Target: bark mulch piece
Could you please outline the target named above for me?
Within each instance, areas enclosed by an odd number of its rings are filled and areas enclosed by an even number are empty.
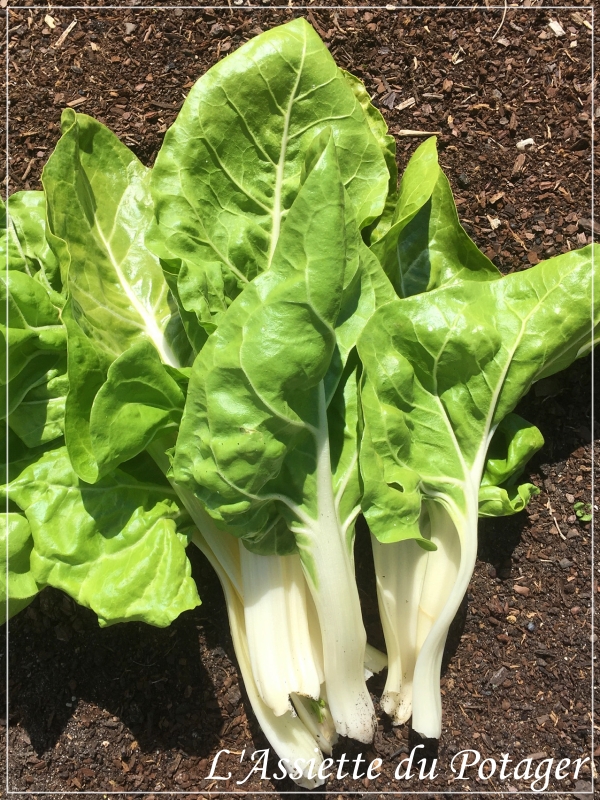
[[[591,34],[589,10],[509,8],[500,32],[501,11],[483,9],[321,9],[307,10],[245,9],[235,0],[230,8],[169,9],[14,9],[10,10],[10,191],[41,188],[40,172],[59,136],[60,112],[66,105],[101,119],[149,166],[191,85],[217,60],[263,30],[303,13],[322,36],[338,64],[361,77],[397,139],[400,170],[422,138],[402,135],[404,130],[439,131],[440,160],[455,193],[460,219],[478,245],[506,273],[591,242]],[[414,744],[406,726],[394,729],[382,713],[375,741],[368,749],[344,740],[334,754],[383,760],[381,777],[331,779],[327,792],[529,790],[531,780],[482,780],[471,770],[466,781],[452,784],[451,758],[468,747],[500,761],[503,752],[515,760],[591,756],[591,596],[591,527],[576,520],[572,504],[591,501],[591,467],[591,379],[589,358],[538,384],[517,410],[540,428],[547,441],[524,477],[542,489],[525,514],[481,523],[479,558],[461,621],[457,621],[443,679],[444,731],[438,747],[438,777],[395,781],[394,768]],[[248,778],[250,753],[268,746],[255,722],[237,673],[222,593],[215,575],[199,553],[190,553],[203,604],[163,631],[136,623],[100,630],[93,614],[50,588],[10,624],[10,789],[31,792],[120,791],[295,791],[292,782]],[[366,531],[360,528],[356,547],[370,641],[382,647]],[[590,790],[590,763],[576,777],[550,781],[549,789],[580,792]],[[225,748],[216,775],[232,774],[227,782],[206,780],[214,756]],[[372,693],[379,695],[385,678],[371,678]],[[565,34],[556,36],[549,21],[558,20]]]

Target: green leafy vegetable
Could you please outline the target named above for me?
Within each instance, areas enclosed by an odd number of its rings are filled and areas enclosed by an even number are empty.
[[[12,617],[28,605],[35,598],[39,589],[30,567],[30,558],[33,548],[33,541],[29,524],[24,515],[18,513],[10,512],[3,515],[3,523],[0,529],[0,599],[0,623],[4,623],[7,617],[6,613],[8,608],[8,617]]]
[[[361,457],[364,484],[364,512],[373,533],[380,541],[429,540],[439,551],[417,556],[427,559],[420,597],[427,606],[430,630],[418,632],[419,651],[414,671],[413,727],[425,737],[439,737],[441,729],[439,673],[447,630],[464,595],[474,567],[477,545],[477,519],[480,487],[491,437],[533,382],[568,365],[585,348],[590,338],[591,248],[550,259],[529,270],[490,282],[460,281],[427,293],[390,302],[373,313],[357,345],[365,372],[362,392],[365,427]],[[532,451],[531,443],[499,464],[494,457],[488,462],[488,473],[513,474],[521,464],[523,452]],[[369,468],[376,460],[381,466],[378,474]],[[372,485],[385,480],[385,493]],[[427,515],[429,532],[422,523],[422,513]]]
[[[11,482],[8,488],[8,496],[24,513],[31,528],[35,545],[31,560],[32,575],[38,583],[51,585],[64,590],[80,604],[94,609],[101,625],[130,620],[142,620],[161,627],[166,626],[183,611],[200,604],[185,551],[187,538],[176,530],[181,513],[175,493],[168,486],[139,481],[120,469],[91,487],[80,480],[71,467],[66,448],[62,447],[46,453]]]
[[[343,445],[337,465],[332,458],[330,438],[350,439],[357,427],[347,413],[353,406],[354,369],[346,371],[341,385],[345,338],[349,315],[344,305],[348,254],[364,251],[356,226],[347,225],[346,197],[332,134],[320,136],[309,154],[305,181],[285,220],[269,271],[252,281],[232,304],[194,363],[174,464],[175,481],[190,487],[215,518],[244,539],[252,550],[266,554],[293,552],[297,547],[317,611],[323,640],[324,671],[330,709],[338,732],[368,742],[374,733],[374,712],[364,681],[365,640],[352,558],[352,528],[358,505],[355,457],[345,458]],[[346,414],[334,413],[338,403],[346,404]],[[349,326],[356,336],[357,325]]]
[[[354,90],[318,36],[305,20],[300,18],[256,37],[213,67],[191,90],[157,157],[151,180],[157,223],[147,242],[165,263],[177,287],[177,294],[184,310],[197,316],[199,324],[211,332],[232,300],[251,280],[271,266],[282,227],[301,185],[307,151],[318,134],[330,128],[337,149],[341,178],[361,228],[381,215],[390,178],[388,163],[393,171],[389,138],[385,142],[382,121],[374,121],[377,111],[364,111],[365,97],[357,98]]]
[[[45,585],[57,587],[96,612],[102,626],[136,619],[162,627],[200,602],[185,550],[193,540],[215,568],[223,587],[239,667],[258,720],[288,773],[305,789],[323,785],[317,771],[341,734],[370,743],[377,723],[365,679],[389,665],[382,706],[399,724],[412,714],[416,730],[430,737],[440,733],[439,667],[446,631],[468,583],[475,557],[478,516],[516,514],[538,490],[531,483],[518,483],[528,460],[543,444],[541,433],[512,411],[532,383],[561,369],[592,348],[590,250],[572,252],[505,279],[463,231],[432,138],[416,149],[398,188],[395,143],[361,81],[340,69],[307,21],[298,19],[251,40],[199,78],[168,133],[151,171],[101,123],[66,108],[61,119],[62,135],[43,172],[44,192],[20,192],[0,206],[0,253],[9,267],[3,281],[7,453],[3,480],[7,503],[2,591],[9,617],[28,604]],[[367,646],[355,577],[354,524],[361,507],[371,527],[380,609],[389,658]],[[575,512],[584,520],[588,509],[576,503]]]
[[[400,297],[406,297],[462,280],[494,280],[500,278],[500,273],[488,258],[481,253],[460,225],[450,186],[438,163],[435,136],[419,146],[410,160],[401,181],[398,198],[389,229],[371,247]]]

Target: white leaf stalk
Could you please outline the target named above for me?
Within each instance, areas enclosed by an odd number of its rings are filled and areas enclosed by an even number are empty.
[[[457,526],[457,514],[452,514],[438,501],[428,502],[431,530],[431,540],[439,548],[426,554],[427,561],[419,612],[417,635],[417,656],[414,674],[412,727],[423,737],[438,739],[441,734],[442,711],[440,685],[441,664],[448,631],[465,595],[474,569],[477,550],[477,496],[475,493],[474,520],[462,518]],[[469,530],[469,522],[473,522],[473,527]]]
[[[419,609],[422,596],[428,553],[413,540],[402,541],[389,544],[383,544],[371,535],[376,577],[379,609],[388,655],[388,674],[381,702],[382,709],[392,718],[394,726],[405,723],[412,715],[412,695],[414,670],[418,653],[417,639],[419,623]]]
[[[435,551],[427,551],[411,540],[382,545],[372,536],[379,605],[389,662],[387,681],[381,701],[382,707],[392,718],[394,725],[404,724],[412,716],[412,728],[423,737],[437,739],[441,734],[442,712],[440,686],[441,663],[448,631],[466,593],[474,569],[477,550],[477,492],[465,486],[466,513],[461,513],[450,499],[442,496],[425,501],[426,514],[421,519],[422,534],[438,547]]]
[[[307,582],[315,605],[320,625],[323,648],[324,670],[329,707],[338,733],[365,743],[372,742],[376,727],[374,708],[366,685],[364,668],[365,664],[366,640],[354,570],[352,540],[339,518],[333,485],[330,455],[325,390],[322,381],[319,386],[318,428],[314,429],[317,456],[316,477],[317,519],[301,513],[300,522],[292,526],[294,531]]]
[[[278,716],[292,709],[290,698],[292,693],[318,701],[323,680],[322,659],[320,641],[314,644],[309,628],[306,585],[299,556],[269,556],[252,554],[240,542],[239,547],[242,576],[245,620],[250,660],[255,681],[261,698]]]
[[[323,761],[323,756],[315,738],[301,719],[290,711],[278,716],[263,702],[254,678],[248,650],[243,604],[226,572],[203,536],[195,531],[193,538],[194,543],[205,555],[217,573],[224,591],[233,644],[244,684],[254,712],[261,728],[288,773],[294,773],[294,781],[303,788],[310,789],[323,785],[325,779],[318,777],[319,768]],[[299,771],[303,773],[297,777]]]
[[[325,686],[323,684],[321,697],[318,701],[296,694],[291,695],[294,707],[298,715],[308,730],[314,737],[323,752],[331,757],[333,745],[338,741],[338,735],[336,731],[334,722],[328,707]]]
[[[255,715],[270,744],[281,759],[285,759],[295,782],[304,788],[312,788],[324,784],[323,780],[312,778],[322,760],[322,751],[330,755],[338,737],[327,703],[323,681],[323,659],[319,625],[315,609],[305,583],[298,556],[262,556],[249,553],[240,540],[219,529],[191,492],[169,478],[197,528],[192,540],[206,556],[217,573],[225,594],[232,639],[245,686]],[[270,679],[279,681],[279,672],[282,668],[288,676],[293,673],[294,662],[303,659],[304,671],[299,671],[300,683],[306,675],[316,674],[316,700],[305,698],[292,689],[285,697],[285,709],[278,715],[264,697],[254,676],[259,675],[268,684],[267,669],[271,670]],[[269,638],[272,652],[277,638],[282,637],[293,649],[276,651],[279,661],[261,657],[260,641]],[[170,466],[164,447],[154,442],[148,449],[158,466],[167,474]],[[253,592],[261,613],[245,612],[244,580],[254,584]],[[295,778],[294,761],[315,759],[315,768],[307,767],[301,778]],[[381,669],[386,657],[370,647],[370,665]],[[294,586],[289,598],[280,589],[287,577]],[[269,615],[277,613],[284,628],[278,629]],[[287,613],[279,615],[276,602],[283,602]],[[249,642],[255,647],[256,674]],[[281,704],[281,689],[275,699]]]

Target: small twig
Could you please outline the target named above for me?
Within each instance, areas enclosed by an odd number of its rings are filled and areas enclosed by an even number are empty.
[[[75,18],[64,31],[56,42],[54,46],[56,48],[60,48],[63,43],[69,34],[77,24],[77,20]]]
[[[494,34],[492,38],[492,40],[494,40],[500,31],[503,26],[506,17],[508,4],[506,0],[505,1],[505,3],[502,17],[501,22],[498,28]]]
[[[21,180],[25,180],[29,174],[33,165],[35,161],[35,158],[31,158],[21,178]]]
[[[566,541],[567,537],[563,535],[563,534],[558,524],[556,517],[554,516],[554,512],[549,499],[546,506],[549,511],[559,535],[562,539]]]
[[[411,136],[423,136],[438,135],[442,135],[441,131],[420,131],[408,129],[401,129],[397,135],[406,137]]]

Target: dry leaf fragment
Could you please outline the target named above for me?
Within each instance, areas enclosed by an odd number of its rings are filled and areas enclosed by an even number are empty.
[[[550,20],[549,26],[557,38],[565,35],[565,31],[557,20]]]
[[[580,13],[576,11],[576,12],[571,13],[571,17],[575,23],[581,25],[584,23],[584,19]]]
[[[501,220],[498,218],[492,218],[491,216],[487,215],[486,215],[489,223],[492,230],[496,230],[501,224]]]
[[[396,106],[397,111],[398,110],[403,110],[412,106],[415,105],[416,101],[414,97],[407,98],[409,99],[403,101]]]
[[[99,50],[99,46],[94,42],[91,42],[90,45],[92,51],[97,51]]]
[[[521,172],[525,163],[526,157],[524,153],[519,153],[514,163],[512,171],[512,176]]]
[[[51,29],[55,29],[56,25],[54,18],[48,14],[44,17],[44,21],[47,26]]]

